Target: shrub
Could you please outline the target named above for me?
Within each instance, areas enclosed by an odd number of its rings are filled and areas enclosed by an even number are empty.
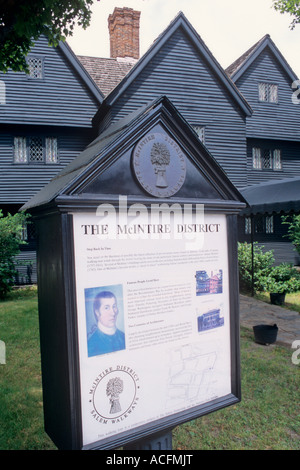
[[[16,271],[14,258],[20,252],[20,245],[25,243],[22,239],[23,228],[28,216],[23,213],[18,213],[14,215],[8,214],[7,217],[3,217],[2,211],[0,209],[0,298],[3,299],[12,288]]]
[[[257,243],[253,243],[253,281],[252,278],[252,245],[245,242],[246,243],[238,243],[239,280],[241,290],[245,292],[251,291],[253,282],[254,291],[263,291],[264,289],[265,280],[271,273],[274,261],[273,252],[272,250],[264,252],[263,247],[259,247]]]
[[[299,215],[287,216],[282,216],[282,223],[288,225],[288,232],[286,236],[289,238],[294,245],[298,253],[300,254],[300,213]]]
[[[290,264],[286,263],[282,263],[279,265],[274,267],[269,275],[264,282],[264,291],[272,293],[282,293],[284,294],[296,292],[300,289],[300,275],[298,271]]]

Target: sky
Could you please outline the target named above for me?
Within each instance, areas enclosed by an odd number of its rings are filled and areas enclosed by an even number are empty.
[[[109,46],[108,17],[113,11],[115,7],[125,7],[132,8],[141,12],[140,25],[140,51],[143,55],[158,36],[164,31],[179,12],[183,12],[222,67],[226,68],[248,49],[265,35],[269,34],[274,42],[298,77],[300,77],[300,24],[293,30],[289,28],[292,18],[287,14],[281,14],[272,8],[273,0],[118,0],[95,0],[92,9],[93,13],[90,26],[85,30],[76,26],[73,36],[66,40],[76,54],[99,57],[109,57]]]

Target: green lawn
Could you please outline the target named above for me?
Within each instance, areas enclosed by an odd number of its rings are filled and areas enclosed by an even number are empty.
[[[295,292],[297,293],[286,294],[284,307],[291,310],[300,312],[300,292]],[[270,297],[269,293],[259,293],[255,295],[258,299],[268,303],[270,303]]]
[[[242,328],[241,335],[242,392],[242,402],[238,404],[177,427],[173,433],[173,448],[190,450],[205,449],[244,450],[253,449],[300,450],[300,414],[299,391],[300,365],[293,365],[291,359],[292,351],[277,345],[263,346],[254,343],[252,331]],[[38,320],[36,292],[23,291],[16,300],[16,292],[11,299],[0,303],[0,339],[6,343],[6,364],[0,364],[0,450],[34,449],[39,450],[56,448],[43,430],[43,412],[39,344]]]

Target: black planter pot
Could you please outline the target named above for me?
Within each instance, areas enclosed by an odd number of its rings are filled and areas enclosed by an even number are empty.
[[[253,326],[253,327],[255,342],[259,344],[263,344],[266,345],[271,344],[275,342],[277,338],[278,328],[276,324],[272,325],[259,325]]]
[[[271,304],[276,305],[284,305],[285,299],[285,293],[270,293],[270,300]]]

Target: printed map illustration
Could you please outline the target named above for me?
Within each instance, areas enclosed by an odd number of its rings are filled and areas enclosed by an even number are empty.
[[[215,351],[203,353],[203,349],[197,343],[184,346],[169,351],[170,355],[170,360],[168,382],[168,390],[166,404],[167,408],[181,405],[186,406],[196,401],[199,402],[203,399],[207,398],[210,394],[210,389],[214,381],[214,368],[218,354]]]

